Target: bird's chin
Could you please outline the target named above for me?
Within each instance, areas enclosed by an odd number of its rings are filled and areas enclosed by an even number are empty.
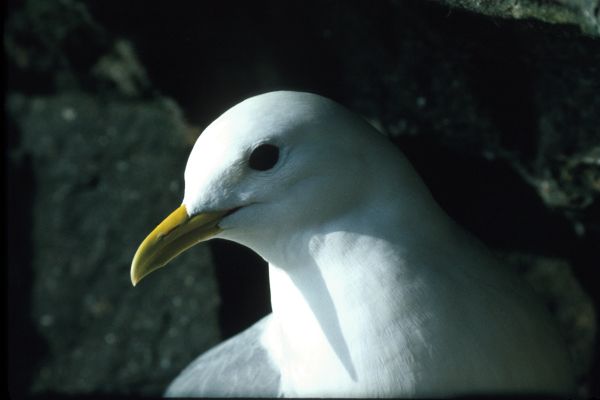
[[[222,218],[218,225],[224,231],[230,230],[236,226],[239,219],[242,215],[253,203],[232,208],[228,210]]]
[[[230,240],[243,244],[247,241],[249,236],[256,235],[260,236],[260,231],[264,229],[264,209],[260,206],[265,203],[253,202],[229,209],[219,223],[218,227],[222,230],[214,237],[223,239]]]

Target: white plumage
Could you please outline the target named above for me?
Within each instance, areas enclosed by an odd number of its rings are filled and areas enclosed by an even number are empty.
[[[183,204],[190,218],[209,212],[232,210],[218,221],[217,237],[235,241],[251,248],[268,261],[273,313],[253,327],[200,357],[171,384],[167,395],[231,395],[348,397],[393,396],[401,397],[523,393],[570,394],[573,385],[567,352],[549,316],[526,285],[495,261],[485,248],[455,225],[441,210],[404,156],[370,125],[332,101],[313,94],[293,92],[273,92],[251,98],[233,107],[210,125],[199,138],[189,158],[185,174],[186,189]],[[278,148],[274,165],[260,171],[252,168],[253,151],[264,143]]]

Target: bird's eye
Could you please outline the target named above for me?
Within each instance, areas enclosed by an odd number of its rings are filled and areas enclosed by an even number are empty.
[[[250,168],[260,171],[264,171],[268,170],[272,168],[277,164],[279,157],[279,149],[277,146],[270,144],[262,144],[255,148],[252,152],[249,158],[249,164]]]

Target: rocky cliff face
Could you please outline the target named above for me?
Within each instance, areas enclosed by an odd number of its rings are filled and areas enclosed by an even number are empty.
[[[198,353],[244,328],[269,310],[265,267],[255,254],[224,241],[201,245],[134,289],[129,284],[129,263],[143,236],[182,200],[184,164],[195,138],[217,115],[246,96],[276,89],[308,90],[327,95],[365,116],[407,154],[442,206],[460,223],[480,237],[537,289],[555,315],[572,351],[582,395],[599,395],[597,349],[595,345],[599,287],[593,277],[600,260],[600,44],[598,0],[493,2],[463,1],[310,2],[184,3],[29,0],[9,3],[4,40],[7,60],[6,129],[9,346],[9,381],[12,394],[160,394],[170,380]]]

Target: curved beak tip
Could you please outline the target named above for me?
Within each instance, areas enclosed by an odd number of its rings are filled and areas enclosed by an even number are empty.
[[[165,265],[172,259],[197,243],[209,239],[220,231],[218,224],[222,217],[227,214],[227,211],[209,212],[198,214],[191,217],[187,214],[186,206],[182,205],[173,212],[150,233],[138,248],[131,265],[130,276],[131,282],[134,287],[147,275]]]
[[[130,275],[130,279],[133,286],[134,287],[137,285],[142,278],[139,274],[138,269],[138,264],[134,261],[131,267]]]

